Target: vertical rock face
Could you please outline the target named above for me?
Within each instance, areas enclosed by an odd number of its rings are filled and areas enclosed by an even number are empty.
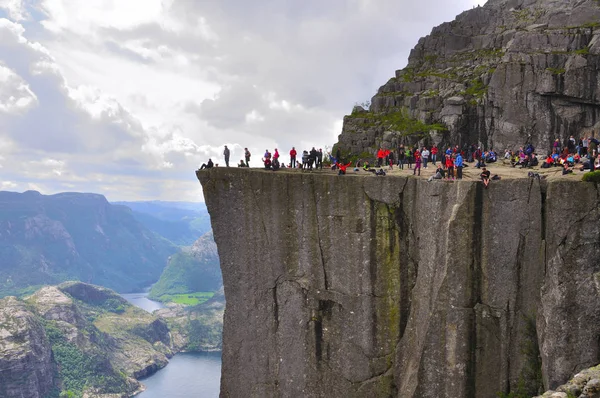
[[[26,308],[25,304],[12,297],[8,297],[0,300],[0,350],[3,354],[0,360],[0,397],[23,397],[40,398],[45,396],[53,386],[55,369],[51,359],[52,355],[51,347],[45,334],[43,327],[34,315]]]
[[[408,65],[381,87],[372,99],[369,112],[357,107],[345,120],[338,144],[341,149],[356,154],[375,151],[379,146],[393,147],[403,140],[411,144],[422,139],[444,144],[461,145],[477,144],[498,150],[517,147],[529,141],[544,152],[557,137],[563,144],[572,134],[577,138],[600,134],[600,6],[596,0],[489,0],[485,6],[466,11],[453,21],[434,28],[429,36],[422,38],[411,52]],[[445,132],[435,125],[447,127]]]
[[[499,392],[513,391],[531,368],[539,365],[538,355],[528,353],[525,347],[540,347],[544,382],[549,389],[562,383],[576,371],[600,362],[598,340],[600,333],[598,289],[600,285],[598,190],[592,183],[550,183],[547,187],[534,180],[501,181],[484,191],[477,182],[431,183],[415,179],[273,173],[238,169],[214,169],[200,175],[221,262],[227,305],[224,319],[222,397],[332,396],[415,397],[493,397]]]

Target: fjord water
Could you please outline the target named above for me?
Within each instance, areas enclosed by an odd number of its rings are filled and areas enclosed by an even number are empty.
[[[145,391],[136,396],[140,398],[219,398],[221,366],[221,352],[217,353],[181,353],[171,358],[168,365],[151,376],[140,381],[147,387]],[[162,303],[147,299],[148,292],[141,293],[123,294],[121,295],[132,304],[150,312],[164,307]]]
[[[139,293],[134,293],[122,294],[120,295],[130,303],[148,312],[152,313],[154,310],[164,308],[164,306],[162,303],[148,299],[148,292],[143,292]]]
[[[168,365],[153,375],[140,381],[146,386],[146,390],[136,397],[143,398],[215,398],[219,397],[220,385],[221,363],[221,353],[180,353],[171,359]]]

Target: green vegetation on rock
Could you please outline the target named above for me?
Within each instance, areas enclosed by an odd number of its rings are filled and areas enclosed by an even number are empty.
[[[166,294],[159,297],[158,300],[165,302],[171,302],[188,306],[193,306],[204,303],[214,296],[215,292],[197,292],[195,293],[189,293],[172,295]]]
[[[46,321],[44,325],[48,338],[52,346],[52,352],[58,368],[58,376],[62,386],[60,397],[64,396],[78,398],[83,396],[83,392],[88,388],[96,388],[101,387],[104,393],[118,393],[126,391],[126,377],[123,373],[114,371],[106,354],[101,348],[95,348],[82,350],[75,344],[67,340],[62,330],[56,326],[56,321]]]
[[[187,301],[186,296],[200,292],[214,292],[222,286],[222,280],[219,259],[212,232],[209,232],[196,241],[192,247],[184,250],[172,256],[157,283],[153,285],[149,297],[156,300],[166,302],[171,301],[178,302]],[[194,301],[202,296],[197,296]]]
[[[402,108],[388,113],[382,113],[364,112],[350,115],[349,117],[362,120],[362,123],[366,125],[376,126],[380,126],[386,129],[399,132],[404,136],[416,136],[420,137],[432,131],[445,131],[447,127],[439,123],[428,124],[411,117],[406,109]]]
[[[582,177],[582,181],[587,182],[600,183],[600,170],[598,170],[594,171],[585,173]]]

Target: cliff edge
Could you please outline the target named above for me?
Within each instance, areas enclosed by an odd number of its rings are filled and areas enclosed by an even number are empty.
[[[593,183],[517,179],[495,182],[485,191],[479,182],[428,182],[411,178],[264,172],[245,169],[221,168],[199,173],[221,261],[227,306],[224,321],[221,397],[335,396],[412,397],[492,397],[522,388],[534,395],[543,387],[554,388],[580,370],[600,363],[600,305],[599,190]]]

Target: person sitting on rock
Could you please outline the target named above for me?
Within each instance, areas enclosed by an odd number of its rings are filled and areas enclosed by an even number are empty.
[[[351,164],[351,162],[350,162],[346,164],[345,165],[338,162],[336,162],[336,165],[338,169],[339,170],[338,175],[344,175],[346,174],[346,170]]]
[[[568,162],[566,162],[563,164],[562,175],[565,175],[573,173],[573,171],[571,168],[570,170],[570,166]]]
[[[263,159],[265,169],[271,169],[272,162],[270,157]]]
[[[202,167],[201,165],[200,170],[212,168],[214,167],[214,165],[211,159],[209,158],[208,162],[206,164],[202,164]]]
[[[445,175],[445,172],[442,166],[442,164],[439,164],[435,172],[428,180],[429,181],[431,181],[435,179],[443,179]]]
[[[485,168],[487,167],[483,167],[482,170],[481,174],[480,172],[480,177],[484,185],[484,188],[488,189],[490,178],[490,171]]]

